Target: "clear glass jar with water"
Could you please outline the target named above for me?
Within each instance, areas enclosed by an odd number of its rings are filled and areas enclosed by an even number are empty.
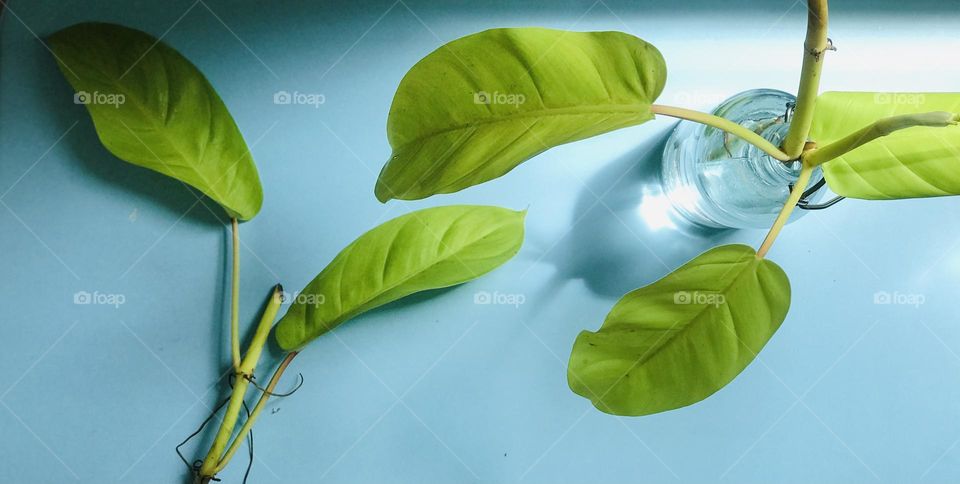
[[[676,210],[685,218],[697,225],[714,228],[762,229],[770,227],[788,197],[791,185],[797,180],[800,170],[800,161],[785,163],[775,159],[740,138],[715,128],[683,120],[669,138],[663,154],[662,184],[665,193]],[[714,110],[713,114],[737,123],[759,134],[776,146],[780,145],[788,130],[788,105],[795,101],[794,96],[778,90],[758,89],[744,92],[729,98]],[[811,186],[823,177],[818,167],[811,177]],[[791,222],[804,215],[806,210],[795,210],[790,218]],[[806,198],[814,203],[822,194],[822,189]]]

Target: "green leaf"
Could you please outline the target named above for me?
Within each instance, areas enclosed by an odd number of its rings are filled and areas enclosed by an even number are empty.
[[[101,23],[80,23],[55,33],[48,40],[61,71],[75,90],[75,102],[85,104],[92,118],[100,140],[109,151],[119,158],[177,179],[194,187],[220,204],[229,215],[248,220],[258,214],[262,201],[262,192],[256,167],[239,130],[220,97],[198,69],[174,49],[146,33],[116,25]]]
[[[279,345],[287,351],[299,348],[356,315],[416,292],[456,285],[476,278],[498,267],[516,254],[523,242],[525,213],[497,207],[459,205],[425,209],[395,218],[365,233],[339,253],[325,269],[307,285],[278,324],[275,335]]]
[[[655,283],[627,294],[610,311],[599,332],[582,331],[575,342],[568,368],[568,383],[574,392],[591,400],[599,410],[616,415],[645,415],[678,408],[703,400],[733,380],[756,356],[784,320],[790,304],[789,280],[775,263],[757,257],[753,248],[742,245],[725,245],[707,251]]]
[[[476,33],[448,43],[418,62],[401,81],[388,117],[387,134],[394,152],[378,178],[375,193],[379,200],[424,198],[439,193],[451,193],[501,176],[524,161],[552,147],[629,126],[640,124],[653,118],[649,107],[663,89],[667,72],[662,56],[653,46],[636,37],[621,32],[573,32],[536,28],[505,28]]]
[[[864,199],[895,199],[955,195],[960,194],[960,127],[916,127],[902,130],[877,139],[823,165],[824,174],[829,187],[840,196]],[[935,111],[960,112],[960,93],[881,93],[859,92],[827,92],[818,97],[810,137],[820,145],[831,143],[882,118],[896,115],[921,113]]]

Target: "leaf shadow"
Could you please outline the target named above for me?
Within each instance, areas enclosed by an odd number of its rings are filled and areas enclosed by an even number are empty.
[[[566,236],[545,259],[558,269],[551,284],[561,285],[568,280],[580,279],[595,294],[616,299],[630,291],[655,281],[709,248],[724,243],[735,231],[727,229],[709,229],[692,224],[673,208],[663,190],[661,180],[662,153],[670,134],[669,130],[658,136],[653,136],[622,157],[609,163],[584,184],[574,208],[573,220],[577,221]]]

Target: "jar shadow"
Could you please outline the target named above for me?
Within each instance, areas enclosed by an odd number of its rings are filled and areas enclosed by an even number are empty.
[[[731,229],[715,229],[693,224],[677,212],[664,193],[661,181],[662,156],[671,129],[659,136],[653,137],[625,155],[609,164],[587,181],[578,196],[573,213],[574,227],[547,259],[558,269],[556,276],[559,280],[582,279],[589,290],[600,296],[618,298],[630,291],[655,281],[709,248],[725,243],[736,232]]]

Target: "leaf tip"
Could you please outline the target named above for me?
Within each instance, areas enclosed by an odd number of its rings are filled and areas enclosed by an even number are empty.
[[[374,194],[377,200],[382,203],[386,203],[394,198],[389,192],[390,191],[382,181],[378,180],[375,186]]]

